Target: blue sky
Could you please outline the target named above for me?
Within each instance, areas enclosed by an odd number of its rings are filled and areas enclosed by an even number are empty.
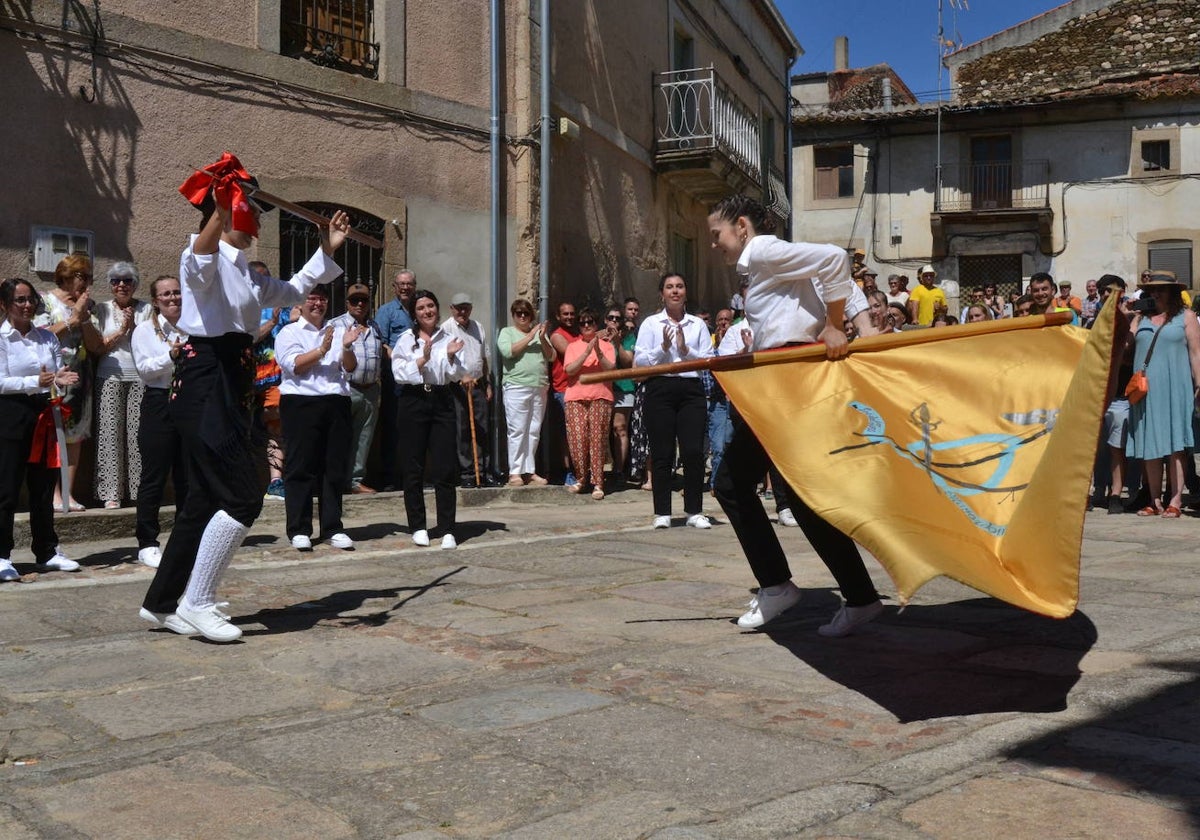
[[[888,63],[920,99],[933,99],[937,90],[938,55],[937,50],[938,0],[839,0],[835,4],[813,0],[775,0],[777,6],[806,52],[793,67],[794,74],[833,70],[835,36],[846,35],[850,40],[850,67],[862,67],[880,63]],[[966,0],[965,4],[960,0],[941,0],[944,36],[966,46],[1060,5],[1062,0]],[[943,70],[942,83],[948,85],[948,74]]]

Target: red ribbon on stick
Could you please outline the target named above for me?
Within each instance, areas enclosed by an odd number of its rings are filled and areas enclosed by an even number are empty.
[[[28,463],[43,466],[49,469],[57,469],[62,467],[57,440],[56,430],[53,411],[56,407],[60,410],[63,423],[71,416],[71,409],[65,406],[61,397],[55,397],[50,400],[48,405],[40,413],[36,423]]]
[[[194,207],[201,208],[210,192],[218,206],[231,211],[233,229],[254,236],[258,235],[258,224],[242,186],[243,182],[250,182],[252,178],[235,155],[226,151],[218,161],[192,174],[178,189]]]

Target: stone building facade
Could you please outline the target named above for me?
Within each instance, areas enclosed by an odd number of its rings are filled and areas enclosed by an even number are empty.
[[[950,102],[851,111],[796,109],[793,126],[797,235],[866,249],[869,263],[882,273],[914,273],[923,263],[932,262],[942,276],[967,287],[993,281],[1010,291],[1035,271],[1047,271],[1081,289],[1087,280],[1109,272],[1132,280],[1145,267],[1172,268],[1195,288],[1200,272],[1200,230],[1193,211],[1200,201],[1200,59],[1197,49],[1198,0],[1077,0],[950,55],[948,60],[958,97]],[[841,195],[811,199],[815,160],[832,149],[848,149]]]
[[[118,260],[134,260],[144,278],[177,271],[180,250],[200,219],[176,190],[188,174],[230,150],[273,193],[321,211],[347,207],[357,227],[382,241],[382,249],[350,245],[340,258],[348,280],[368,283],[380,304],[391,296],[391,277],[404,266],[446,303],[458,291],[472,295],[477,320],[505,325],[513,297],[537,298],[542,274],[548,279],[547,307],[563,299],[599,306],[635,294],[655,309],[659,274],[670,269],[688,274],[695,306],[726,302],[735,280],[710,254],[705,218],[711,200],[738,189],[765,198],[786,221],[788,70],[801,49],[771,0],[685,0],[624,4],[620,15],[595,0],[551,4],[551,142],[543,149],[539,2],[499,0],[502,157],[499,288],[492,289],[490,126],[491,31],[489,2],[482,0],[209,0],[107,0],[102,4],[29,0],[0,6],[0,88],[3,202],[0,206],[0,272],[49,285],[61,256],[82,249],[93,255],[101,299],[105,269]],[[284,276],[315,248],[314,227],[278,212],[266,217],[253,255]],[[547,188],[553,210],[545,222],[550,265],[539,265],[542,194]],[[539,161],[550,156],[550,185],[539,184]],[[334,287],[335,313],[345,283]]]

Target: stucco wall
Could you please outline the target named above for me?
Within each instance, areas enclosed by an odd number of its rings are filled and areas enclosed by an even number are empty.
[[[1181,173],[1195,173],[1200,165],[1200,116],[1193,106],[1176,107],[1173,115],[1154,115],[1155,105],[1145,103],[1121,118],[1071,121],[1046,119],[1020,127],[1011,119],[995,129],[983,123],[967,131],[947,130],[942,137],[943,162],[948,166],[969,162],[971,136],[1012,131],[1015,161],[1047,160],[1050,174],[1049,203],[1053,216],[1050,242],[1040,242],[1028,223],[1008,225],[993,222],[988,228],[974,227],[956,236],[953,214],[944,216],[951,233],[946,261],[934,261],[943,277],[956,277],[956,254],[1023,254],[1023,274],[1044,270],[1076,284],[1108,272],[1132,279],[1146,264],[1145,242],[1161,237],[1193,241],[1193,276],[1200,278],[1200,223],[1195,221],[1195,207],[1200,206],[1200,183],[1186,177],[1141,178],[1134,129],[1176,125]],[[856,245],[865,236],[869,263],[882,272],[908,270],[929,258],[933,251],[930,217],[934,206],[932,190],[936,160],[934,133],[906,134],[894,132],[892,137],[872,144],[864,184],[875,184],[878,194],[866,193],[860,216],[856,208],[825,209],[797,215],[797,238]],[[794,189],[800,195],[811,172],[798,164]],[[890,244],[892,221],[901,223],[902,243]],[[796,148],[797,164],[812,154],[807,147]]]
[[[90,79],[90,68],[70,52],[48,46],[25,53],[0,47],[0,70],[9,81],[4,98],[6,111],[27,115],[0,125],[0,139],[15,161],[39,162],[10,170],[8,183],[25,200],[0,205],[0,266],[9,274],[25,273],[29,225],[42,224],[94,230],[97,262],[134,258],[147,274],[175,270],[180,247],[197,220],[176,189],[193,167],[206,165],[229,148],[265,185],[315,179],[344,186],[337,199],[389,219],[388,196],[401,202],[415,197],[472,214],[488,212],[486,143],[430,132],[366,110],[304,94],[284,98],[268,84],[241,82],[234,91],[220,77],[194,70],[187,78],[110,61],[99,64],[100,91],[95,102],[84,102],[74,91]],[[298,201],[331,200],[330,191],[308,189],[285,196]]]

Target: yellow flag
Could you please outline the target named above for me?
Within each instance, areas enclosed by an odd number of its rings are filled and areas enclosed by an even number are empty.
[[[889,572],[904,603],[929,579],[942,574],[1017,606],[1053,617],[1067,617],[1076,609],[1083,521],[1106,396],[1116,327],[1114,306],[1108,305],[1090,331],[1068,326],[989,332],[987,323],[912,333],[914,341],[874,352],[856,352],[833,364],[820,357],[778,364],[762,364],[771,354],[755,353],[754,366],[713,372],[786,479],[811,508],[872,553]]]

